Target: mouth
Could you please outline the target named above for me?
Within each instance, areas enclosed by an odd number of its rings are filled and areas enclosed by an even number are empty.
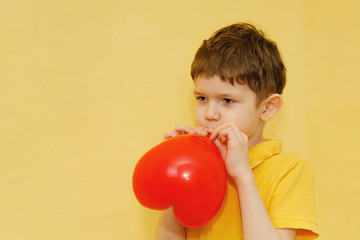
[[[211,130],[214,130],[219,127],[217,126],[198,126],[201,127]]]

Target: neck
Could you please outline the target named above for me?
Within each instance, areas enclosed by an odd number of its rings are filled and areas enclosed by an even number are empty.
[[[256,138],[253,138],[256,136],[254,136],[250,138],[249,139],[249,143],[248,141],[249,145],[249,149],[250,148],[262,142],[264,142],[264,139],[262,134],[261,136],[260,136]]]
[[[264,128],[264,124],[260,125],[257,129],[257,131],[251,136],[247,136],[249,137],[248,141],[249,147],[250,148],[260,143],[264,142],[263,132]]]

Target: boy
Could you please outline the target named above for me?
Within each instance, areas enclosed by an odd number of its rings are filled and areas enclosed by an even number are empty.
[[[191,70],[191,75],[194,81],[194,93],[196,100],[195,116],[197,128],[180,125],[173,131],[165,133],[165,139],[182,134],[191,134],[210,135],[210,139],[218,146],[224,161],[228,177],[228,189],[222,208],[214,219],[202,228],[185,228],[176,221],[171,209],[164,212],[159,221],[156,236],[157,240],[197,239],[218,240],[253,240],[258,239],[275,240],[314,239],[318,237],[318,228],[314,200],[313,181],[311,168],[301,157],[293,153],[287,154],[281,152],[281,141],[264,139],[263,132],[265,123],[277,114],[283,103],[282,93],[286,79],[286,70],[275,43],[265,37],[263,33],[250,24],[240,23],[220,29],[201,45],[195,56]]]

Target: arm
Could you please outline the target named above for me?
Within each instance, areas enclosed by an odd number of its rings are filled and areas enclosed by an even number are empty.
[[[156,231],[155,240],[185,240],[186,238],[186,232],[185,227],[178,223],[173,214],[172,209],[168,209],[168,210],[163,211],[160,217],[157,227]]]
[[[249,163],[248,148],[248,139],[246,135],[240,131],[234,123],[228,123],[213,131],[210,138],[214,141],[221,151],[225,164],[227,172],[234,180],[237,186],[238,193],[239,197],[243,228],[244,240],[260,240],[264,239],[269,240],[294,240],[296,236],[296,230],[292,229],[277,229],[273,226],[265,207],[257,187],[253,173]]]
[[[248,176],[244,176],[236,180],[237,188],[239,196],[240,206],[241,210],[243,227],[244,239],[247,240],[259,239],[294,240],[296,236],[296,230],[292,229],[275,229],[269,217],[264,205],[256,184],[253,174],[249,174]]]

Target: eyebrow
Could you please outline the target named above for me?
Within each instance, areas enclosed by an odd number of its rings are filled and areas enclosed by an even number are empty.
[[[215,94],[215,97],[218,98],[234,98],[236,97],[230,94],[222,93],[218,93],[220,94]],[[194,90],[194,92],[193,90],[194,95],[201,95],[199,96],[207,95],[200,92]]]
[[[201,93],[194,90],[193,93],[195,95],[205,95]]]

